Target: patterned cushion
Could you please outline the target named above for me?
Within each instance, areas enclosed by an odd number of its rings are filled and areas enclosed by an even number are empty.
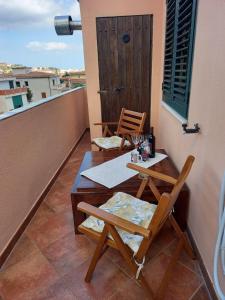
[[[147,228],[156,209],[157,205],[151,204],[147,202],[134,197],[128,194],[122,192],[118,192],[104,204],[100,208],[110,213],[118,216],[131,222],[144,227]],[[142,236],[131,234],[121,229],[117,228],[118,232],[125,244],[127,244],[136,254],[143,239]],[[102,232],[104,225],[104,221],[98,219],[90,215],[82,224],[83,226],[98,232]],[[113,238],[109,236],[111,239]]]
[[[95,144],[102,148],[107,149],[115,148],[119,148],[121,144],[122,138],[117,136],[114,136],[110,137],[106,137],[92,139],[94,140],[92,141],[96,143]],[[129,141],[126,140],[124,144],[124,145],[129,146],[131,146],[130,145]]]

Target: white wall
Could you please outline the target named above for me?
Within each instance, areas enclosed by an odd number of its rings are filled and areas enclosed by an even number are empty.
[[[0,90],[9,89],[10,88],[9,83],[9,81],[3,80],[5,81],[0,81]]]
[[[49,78],[29,78],[24,79],[17,79],[17,81],[20,81],[22,87],[26,86],[24,81],[28,81],[28,85],[27,87],[30,89],[33,95],[32,99],[33,101],[37,101],[42,99],[42,97],[41,93],[44,92],[46,93],[46,97],[52,96],[51,92],[50,91],[50,81],[48,80],[52,80]]]
[[[59,77],[55,76],[57,77],[43,78],[32,78],[20,79],[16,79],[16,81],[20,81],[21,85],[21,87],[25,87],[25,81],[29,82],[28,83],[28,86],[27,86],[31,91],[33,95],[32,100],[34,101],[38,101],[42,99],[42,93],[46,93],[46,97],[52,96],[60,93],[60,90],[56,89],[57,85],[61,84],[60,83],[60,81]],[[55,85],[53,85],[53,78],[55,81]]]
[[[0,96],[0,113],[8,112],[9,111],[14,110],[14,107],[12,97],[13,96],[21,95],[22,97],[23,106],[29,105],[29,102],[28,104],[26,93],[22,94],[16,94],[5,96]]]

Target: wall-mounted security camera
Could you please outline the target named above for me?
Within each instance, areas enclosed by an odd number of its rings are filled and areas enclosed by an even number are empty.
[[[74,21],[73,21],[71,16],[55,16],[54,21],[55,30],[58,36],[59,35],[72,35],[74,30],[82,30],[82,26],[80,22]]]

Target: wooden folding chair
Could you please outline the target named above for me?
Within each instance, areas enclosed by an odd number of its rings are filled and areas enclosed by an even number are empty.
[[[96,123],[93,125],[101,125],[103,129],[103,137],[99,138],[94,138],[91,143],[95,144],[100,150],[107,150],[116,149],[116,148],[121,150],[127,147],[133,146],[131,135],[134,134],[140,134],[143,132],[143,128],[145,121],[146,117],[146,113],[141,113],[129,110],[122,108],[120,117],[119,122],[108,122]],[[112,131],[108,127],[113,125],[118,125],[116,132],[112,133]]]
[[[195,257],[193,251],[188,241],[184,232],[182,232],[172,213],[174,204],[185,181],[191,169],[194,160],[194,156],[189,156],[186,161],[178,178],[176,179],[167,175],[129,163],[128,167],[145,175],[137,192],[136,198],[128,194],[122,193],[117,193],[103,205],[99,209],[93,206],[83,202],[79,203],[78,209],[90,216],[78,227],[79,231],[98,241],[98,243],[85,278],[85,282],[90,282],[94,270],[99,259],[109,246],[118,250],[121,254],[132,272],[136,276],[136,280],[141,284],[148,294],[149,299],[162,299],[173,268],[179,257],[180,253],[183,248],[193,260]],[[144,264],[145,256],[154,239],[168,219],[174,229],[179,241],[163,277],[159,288],[154,295],[152,290],[145,279],[141,270]],[[166,193],[160,194],[152,178],[165,181],[169,183],[173,186],[171,193]],[[149,186],[157,201],[157,205],[149,203],[140,199],[144,189]]]

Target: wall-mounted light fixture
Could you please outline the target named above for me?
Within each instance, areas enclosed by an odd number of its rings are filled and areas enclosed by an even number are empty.
[[[74,30],[82,30],[82,26],[80,22],[78,21],[73,21],[71,16],[55,16],[54,21],[55,30],[58,36],[59,35],[72,35]]]

